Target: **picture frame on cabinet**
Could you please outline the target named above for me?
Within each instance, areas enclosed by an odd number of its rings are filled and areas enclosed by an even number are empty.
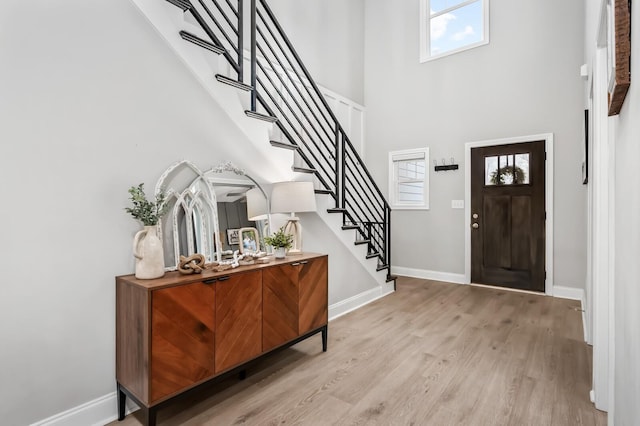
[[[239,229],[239,236],[240,240],[239,249],[240,253],[251,252],[258,252],[260,249],[260,243],[259,234],[257,229],[252,227],[244,227]]]

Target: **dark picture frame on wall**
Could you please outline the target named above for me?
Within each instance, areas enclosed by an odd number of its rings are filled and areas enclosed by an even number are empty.
[[[584,113],[584,133],[583,150],[582,173],[582,183],[586,185],[588,182],[589,158],[589,110],[585,108]]]
[[[240,241],[240,229],[238,228],[236,229],[227,229],[227,233],[228,245],[232,246],[233,245],[239,245]]]
[[[631,28],[631,0],[607,0],[607,7],[606,21],[607,29],[608,67],[608,88],[609,102],[608,115],[613,116],[619,114],[627,94],[630,84]]]

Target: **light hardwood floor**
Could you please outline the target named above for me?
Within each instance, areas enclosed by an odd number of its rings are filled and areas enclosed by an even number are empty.
[[[322,353],[320,336],[315,336],[271,357],[249,370],[246,381],[227,380],[206,393],[173,404],[158,412],[158,425],[487,425],[606,425],[606,414],[596,410],[589,401],[592,350],[584,343],[579,302],[536,295],[399,277],[397,292],[329,323],[329,351]],[[136,413],[110,425],[131,426],[140,424]]]

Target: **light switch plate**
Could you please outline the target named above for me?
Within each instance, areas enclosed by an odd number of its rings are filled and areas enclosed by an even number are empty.
[[[452,200],[451,203],[451,208],[454,209],[464,209],[464,200]]]

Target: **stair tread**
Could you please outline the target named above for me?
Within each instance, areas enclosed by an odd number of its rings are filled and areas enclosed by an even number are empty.
[[[346,213],[347,211],[346,209],[342,208],[330,208],[332,209],[327,209],[327,212],[330,213]]]
[[[387,264],[383,265],[378,265],[376,269],[376,271],[380,271],[386,269],[387,269],[391,266]]]
[[[220,74],[216,74],[215,77],[219,82],[226,84],[244,91],[250,91],[254,88],[253,87],[249,85],[247,85],[234,79]]]
[[[359,229],[359,226],[357,225],[343,225],[342,228],[342,230],[352,230]]]
[[[184,11],[191,9],[191,5],[189,1],[185,0],[166,0],[170,3],[177,7],[178,7]]]
[[[292,171],[296,172],[307,173],[315,173],[317,169],[311,168],[295,166],[292,166]]]
[[[272,140],[270,140],[270,144],[275,147],[280,148],[292,150],[298,150],[298,146],[288,143]]]
[[[225,52],[224,48],[220,46],[203,39],[197,36],[186,31],[182,30],[179,34],[183,39],[203,48],[204,48],[218,54],[221,54]]]
[[[367,244],[371,243],[371,240],[367,239],[363,240],[357,240],[353,243],[356,245],[360,245]]]
[[[377,252],[372,252],[374,253],[370,253],[366,255],[366,258],[369,259],[379,256],[379,253]]]
[[[388,275],[386,279],[386,283],[387,282],[395,281],[398,277],[394,275]]]
[[[326,189],[316,189],[313,191],[317,194],[333,194],[333,191]]]
[[[254,111],[246,110],[245,109],[245,114],[249,117],[253,118],[272,123],[278,121],[278,118],[273,116],[262,114]]]

